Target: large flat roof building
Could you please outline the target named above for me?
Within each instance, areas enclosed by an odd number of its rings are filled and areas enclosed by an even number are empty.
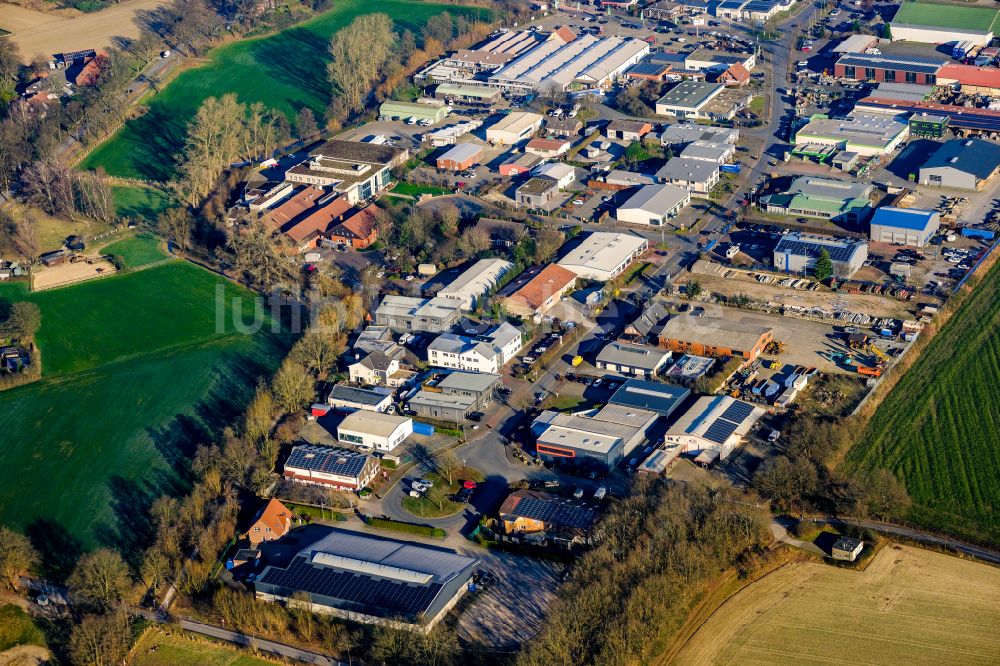
[[[648,242],[645,238],[629,234],[606,232],[592,232],[575,248],[558,261],[558,265],[573,272],[582,278],[605,282],[618,276],[648,248]]]
[[[310,611],[332,615],[356,622],[383,625],[427,632],[440,621],[466,590],[480,560],[444,549],[341,530],[332,529],[323,538],[304,547],[286,567],[267,566],[254,583],[256,598],[263,600],[280,602],[294,607],[303,603]]]
[[[649,44],[639,39],[618,37],[599,37],[585,33],[567,42],[560,39],[549,39],[522,54],[500,69],[490,74],[488,80],[491,85],[528,90],[544,90],[550,87],[562,91],[574,85],[589,87],[605,87],[623,75],[629,68],[642,60],[650,51]]]
[[[876,210],[871,220],[870,237],[871,241],[906,245],[913,247],[921,248],[928,244],[937,231],[940,225],[940,214],[935,210],[888,207],[884,207]]]
[[[945,44],[953,42],[971,41],[978,46],[987,46],[1000,26],[1000,15],[996,8],[979,5],[943,5],[939,3],[919,0],[911,0],[901,4],[890,24],[890,33],[893,41],[907,41],[934,44]]]
[[[851,224],[860,224],[866,220],[870,212],[872,186],[866,183],[845,181],[809,176],[801,176],[794,179],[786,191],[761,197],[761,203],[769,213],[820,218]]]
[[[493,401],[495,392],[502,382],[499,374],[459,371],[453,371],[436,383],[428,383],[407,400],[407,406],[419,416],[458,423],[463,422],[471,412],[484,410]]]
[[[1000,145],[986,139],[954,139],[942,144],[919,170],[919,184],[967,190],[978,190],[1000,170]]]
[[[375,320],[377,324],[389,327],[398,331],[418,331],[436,333],[447,332],[457,323],[461,315],[461,303],[455,299],[439,297],[428,299],[404,296],[385,295],[375,312]]]
[[[337,431],[338,441],[342,444],[349,446],[358,446],[385,452],[391,451],[404,442],[413,432],[413,424],[412,419],[393,414],[358,410],[348,414],[338,426]]]
[[[703,110],[711,101],[725,90],[724,84],[693,81],[682,81],[669,91],[656,102],[656,114],[661,115],[674,116],[678,118],[709,118],[708,114]]]
[[[689,389],[677,385],[654,382],[638,379],[629,379],[620,387],[614,393],[609,400],[609,404],[641,409],[654,412],[666,418],[670,417],[673,413],[688,397],[691,393]]]
[[[463,309],[474,309],[478,300],[492,291],[499,283],[514,267],[511,262],[497,258],[481,259],[468,268],[437,293],[438,298],[446,298],[456,300]]]
[[[668,184],[644,185],[616,209],[615,215],[617,220],[621,222],[637,224],[660,225],[666,224],[668,220],[676,218],[682,209],[690,203],[691,194],[686,188]]]
[[[659,415],[655,412],[618,405],[608,405],[591,415],[577,414],[567,414],[545,411],[532,423],[532,429],[536,436],[536,451],[541,459],[578,465],[592,464],[610,469],[646,441],[649,432]]]
[[[845,239],[828,236],[811,235],[792,232],[783,236],[773,250],[773,262],[776,270],[792,273],[804,273],[815,268],[816,262],[824,251],[829,255],[832,263],[834,274],[839,277],[847,278],[863,266],[868,256],[868,242],[860,239]]]
[[[690,315],[679,315],[668,319],[659,334],[659,345],[664,348],[679,353],[713,357],[733,357],[751,361],[756,359],[773,339],[773,329],[752,321],[734,320],[718,317],[694,317]]]
[[[825,115],[819,114],[813,115],[808,123],[796,132],[794,142],[797,146],[811,145],[828,146],[857,153],[863,156],[883,155],[896,150],[909,135],[909,128],[905,118],[884,114],[859,114],[843,119],[832,119]]]
[[[506,145],[515,145],[527,140],[540,129],[544,118],[540,114],[528,112],[511,112],[504,116],[486,130],[486,140],[493,144]]]

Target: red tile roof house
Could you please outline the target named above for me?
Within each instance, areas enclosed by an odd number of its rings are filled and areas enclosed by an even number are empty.
[[[291,511],[284,506],[281,502],[272,498],[257,514],[246,533],[249,540],[254,547],[265,541],[271,541],[279,539],[291,529]]]
[[[571,146],[571,141],[560,139],[552,139],[536,138],[530,140],[526,145],[524,149],[526,153],[537,155],[542,157],[551,158],[559,157],[567,152]]]
[[[368,247],[377,241],[378,235],[375,211],[371,205],[353,214],[329,231],[328,236],[331,241],[348,245],[355,249],[360,249]]]
[[[285,228],[283,232],[291,241],[299,252],[305,252],[318,246],[319,240],[324,236],[343,220],[352,207],[345,197],[339,196],[328,203],[312,211],[305,217]]]
[[[718,77],[717,82],[722,83],[727,86],[735,86],[740,87],[748,83],[751,77],[750,73],[742,63],[734,63]]]
[[[329,193],[319,187],[309,186],[300,190],[274,208],[262,218],[266,226],[273,232],[287,227],[308,211],[315,207],[317,201]]]
[[[88,61],[77,75],[74,82],[78,87],[84,87],[94,85],[97,81],[106,67],[110,65],[109,57],[104,53],[100,53]]]

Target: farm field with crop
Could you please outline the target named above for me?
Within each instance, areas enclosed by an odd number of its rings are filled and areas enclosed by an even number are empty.
[[[30,300],[39,305],[43,321],[36,339],[42,352],[42,380],[0,393],[0,427],[5,443],[0,449],[0,522],[25,530],[38,543],[49,544],[58,552],[72,552],[108,543],[128,551],[146,537],[146,509],[158,495],[185,490],[188,460],[196,445],[207,441],[238,416],[249,399],[258,378],[272,373],[288,343],[268,329],[253,335],[236,332],[229,311],[234,298],[243,297],[240,309],[246,321],[252,320],[252,294],[203,269],[177,260],[147,269],[44,292],[28,293],[23,283],[0,284],[0,299],[8,301]],[[216,294],[221,293],[225,326],[217,327]]]
[[[792,562],[761,578],[726,601],[692,636],[677,655],[674,663],[695,666],[712,664],[773,665],[848,663],[881,664],[962,664],[966,666],[996,663],[1000,640],[994,628],[1000,623],[1000,609],[994,601],[1000,594],[1000,577],[992,566],[906,546],[887,545],[862,572],[811,561]]]
[[[216,48],[208,54],[204,65],[183,72],[160,93],[148,100],[145,113],[127,124],[107,141],[95,148],[80,164],[81,168],[92,169],[103,166],[109,175],[161,181],[167,181],[174,173],[177,153],[183,148],[187,124],[206,97],[235,93],[240,101],[247,104],[259,101],[293,119],[302,107],[308,107],[321,119],[331,97],[331,87],[327,79],[328,44],[331,36],[363,13],[381,12],[393,17],[397,26],[418,33],[428,18],[446,10],[472,18],[487,14],[488,10],[412,0],[384,0],[374,3],[363,0],[338,0],[329,11],[307,22],[269,36],[239,41]]]
[[[910,520],[925,526],[946,531],[974,540],[1000,541],[1000,513],[996,504],[1000,491],[1000,448],[996,447],[1000,437],[1000,393],[995,388],[1000,371],[1000,265],[993,267],[954,316],[935,337],[881,405],[858,443],[850,451],[845,464],[850,468],[889,468],[899,476],[913,500]]]

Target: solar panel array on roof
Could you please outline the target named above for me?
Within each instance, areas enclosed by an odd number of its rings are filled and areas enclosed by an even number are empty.
[[[663,64],[649,63],[638,63],[628,70],[628,73],[643,76],[660,76],[667,68],[667,66]]]
[[[360,453],[343,449],[312,445],[300,445],[293,448],[285,466],[322,472],[332,474],[355,477],[361,473],[368,459],[367,454]]]
[[[779,254],[788,254],[800,256],[810,256],[819,257],[823,250],[827,251],[832,261],[849,262],[856,249],[853,244],[822,244],[783,237],[774,251]]]
[[[919,73],[935,74],[943,65],[946,60],[925,57],[890,55],[886,54],[880,55],[854,54],[853,53],[842,56],[836,64],[851,66],[901,70]]]
[[[719,418],[704,432],[704,437],[709,440],[721,444],[725,443],[727,439],[731,436],[739,424]]]
[[[440,582],[419,586],[354,573],[324,566],[313,566],[303,557],[299,556],[294,559],[287,569],[269,567],[258,580],[258,587],[267,586],[303,591],[312,595],[325,597],[368,609],[373,614],[384,616],[402,615],[411,617],[425,611],[430,605],[443,586]]]
[[[588,528],[596,519],[597,514],[595,509],[588,506],[575,504],[562,500],[545,500],[528,497],[522,497],[514,509],[513,514],[522,517],[543,522],[550,525],[571,528]]]
[[[740,9],[746,2],[746,0],[726,0],[718,6],[718,9]]]
[[[739,423],[743,421],[746,417],[750,415],[754,409],[750,404],[738,401],[735,401],[724,411],[720,418]]]

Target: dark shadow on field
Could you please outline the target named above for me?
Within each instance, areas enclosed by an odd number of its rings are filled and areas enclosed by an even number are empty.
[[[277,34],[270,38],[253,43],[250,50],[253,57],[261,66],[265,74],[276,80],[289,82],[307,93],[322,105],[312,109],[321,113],[330,100],[331,87],[327,77],[326,60],[324,56],[328,53],[328,42],[318,35],[305,28],[293,28]]]
[[[187,488],[176,476],[162,473],[152,473],[139,482],[116,475],[111,476],[108,481],[108,489],[111,496],[111,507],[116,519],[115,526],[104,523],[95,526],[94,531],[97,541],[103,545],[119,551],[123,557],[136,571],[140,567],[143,552],[155,539],[155,526],[150,516],[150,510],[156,499],[164,495],[176,496],[186,492]]]
[[[184,146],[186,138],[186,124],[189,119],[189,115],[155,100],[148,106],[145,114],[129,121],[112,141],[124,144],[130,156],[129,160],[135,167],[140,177],[151,180],[166,181],[173,177],[176,158]]]
[[[62,583],[71,574],[84,550],[82,542],[66,530],[61,523],[50,519],[38,518],[27,525],[25,533],[40,557],[39,572],[45,580],[55,583]]]
[[[814,540],[814,544],[823,551],[824,554],[828,556],[832,555],[832,549],[839,537],[839,535],[829,532],[823,530]]]

